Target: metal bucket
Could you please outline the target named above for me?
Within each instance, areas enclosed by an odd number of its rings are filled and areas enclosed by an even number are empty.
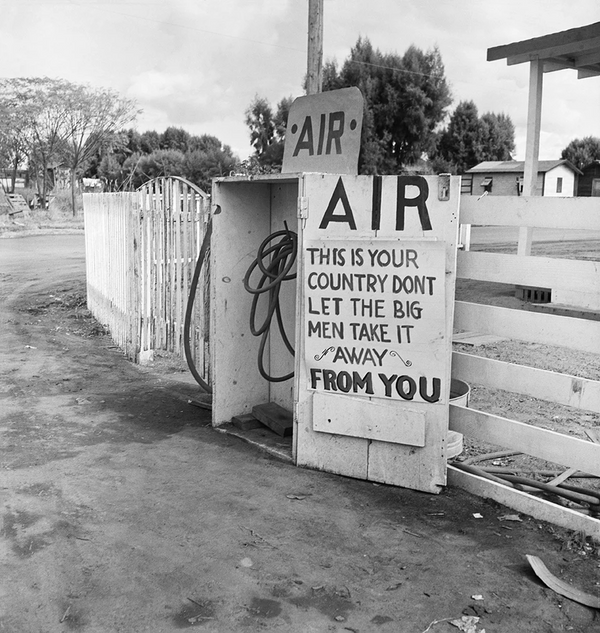
[[[468,405],[470,393],[470,385],[458,379],[451,379],[450,392],[450,401],[451,403],[467,407]],[[451,459],[461,454],[463,450],[463,434],[453,431],[448,431],[447,440],[447,452],[446,450],[447,459]]]
[[[469,398],[471,389],[469,384],[460,380],[452,378],[450,386],[450,403],[468,407]]]

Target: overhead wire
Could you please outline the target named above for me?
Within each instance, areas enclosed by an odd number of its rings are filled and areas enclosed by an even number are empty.
[[[71,1],[58,3],[62,4],[66,4],[83,8],[90,8],[99,10],[102,4],[102,12],[158,24],[165,25],[222,37],[243,41],[273,48],[292,51],[306,55],[308,50],[295,48],[236,35],[199,28],[193,25],[174,22],[152,18],[145,15],[137,15],[106,9],[106,5],[113,6],[118,4],[115,2],[108,2],[105,0],[100,0],[94,3],[82,3]],[[407,74],[433,78],[440,78],[439,73],[427,73],[359,60],[354,60],[350,59],[343,62],[352,64],[361,65]],[[124,3],[133,6],[150,4],[154,6],[163,6],[156,3],[132,2]]]

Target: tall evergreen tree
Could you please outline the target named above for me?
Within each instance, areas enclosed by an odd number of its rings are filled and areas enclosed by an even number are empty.
[[[357,85],[366,100],[358,170],[362,173],[398,173],[404,166],[416,163],[433,145],[436,127],[443,121],[446,110],[451,102],[450,89],[445,77],[443,64],[439,50],[435,48],[425,52],[411,45],[403,55],[384,53],[374,48],[368,38],[359,38],[338,73],[334,63],[329,62],[324,69],[323,90],[330,90]]]
[[[569,144],[561,153],[561,158],[568,160],[579,169],[581,169],[596,160],[600,160],[600,138],[591,136],[587,136],[582,139],[574,139]]]
[[[448,126],[441,135],[439,146],[439,154],[446,160],[453,164],[456,172],[460,174],[482,161],[482,153],[483,129],[479,119],[477,107],[473,101],[464,101],[459,103],[451,117]]]
[[[510,160],[515,149],[514,134],[514,126],[509,116],[504,114],[487,113],[479,117],[477,107],[473,101],[462,101],[458,105],[450,118],[448,126],[440,133],[436,149],[432,151],[431,156],[436,171],[443,170],[461,174],[472,167],[485,160],[500,161]]]
[[[483,160],[491,160],[506,161],[511,160],[515,149],[515,142],[514,138],[515,130],[513,123],[509,116],[503,113],[497,114],[489,112],[484,114],[481,118],[482,130],[482,144]]]
[[[255,149],[254,159],[258,164],[259,169],[267,171],[280,171],[283,158],[285,132],[290,108],[293,101],[292,97],[283,98],[278,104],[275,114],[266,98],[257,95],[246,111],[246,117],[245,121],[249,128],[251,144]]]

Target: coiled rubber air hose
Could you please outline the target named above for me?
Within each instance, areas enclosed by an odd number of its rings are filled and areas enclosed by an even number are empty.
[[[190,370],[193,376],[202,389],[208,393],[212,392],[211,386],[202,378],[197,370],[192,356],[190,342],[190,326],[192,313],[197,290],[198,280],[208,252],[210,248],[210,243],[212,231],[212,220],[209,219],[197,262],[195,268],[190,287],[190,291],[185,313],[184,324],[184,350],[187,363]]]
[[[250,328],[252,335],[261,337],[258,358],[258,368],[262,377],[271,382],[283,382],[293,377],[293,371],[283,376],[276,377],[269,375],[264,366],[264,355],[273,317],[275,314],[281,337],[288,351],[294,356],[295,351],[286,332],[281,313],[279,297],[282,282],[296,279],[296,272],[291,272],[297,257],[297,234],[289,230],[286,223],[284,229],[273,233],[266,238],[259,247],[256,259],[252,262],[245,275],[243,282],[245,289],[253,295],[250,319]],[[256,320],[256,315],[258,303],[261,296],[268,294],[268,306],[267,313],[261,325],[257,327]],[[262,274],[256,286],[250,285],[250,278],[257,267]]]

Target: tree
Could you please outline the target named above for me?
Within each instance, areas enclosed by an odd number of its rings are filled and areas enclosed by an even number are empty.
[[[581,139],[573,139],[561,153],[561,158],[568,160],[577,168],[581,169],[596,160],[600,160],[600,138],[591,136],[588,136]]]
[[[250,142],[255,151],[256,155],[259,156],[265,152],[267,147],[273,142],[274,138],[275,128],[272,110],[266,98],[256,95],[245,113],[245,121],[250,130]]]
[[[514,138],[515,130],[513,123],[509,116],[503,113],[498,114],[492,113],[486,113],[481,117],[482,131],[482,141],[484,160],[488,160],[507,161],[512,160],[512,156],[515,150],[515,142]]]
[[[153,153],[152,152],[161,148],[161,137],[156,131],[152,130],[153,131],[146,131],[140,135],[139,149],[134,150],[147,154]]]
[[[515,148],[514,135],[514,127],[509,116],[502,114],[486,113],[480,118],[478,114],[478,109],[473,101],[462,101],[458,105],[450,118],[448,126],[439,134],[437,148],[431,152],[435,171],[443,170],[461,174],[470,168],[485,160],[511,160],[511,155]]]
[[[206,191],[210,192],[212,178],[227,175],[236,169],[239,161],[229,146],[223,144],[217,137],[207,134],[193,135],[182,128],[169,127],[162,133],[151,131],[140,133],[133,129],[122,131],[115,136],[115,142],[100,153],[96,158],[87,175],[100,177],[108,190],[119,190],[136,189],[152,178],[174,176],[183,176]],[[160,148],[161,143],[186,148],[185,151],[172,148]]]
[[[31,129],[28,109],[23,107],[24,99],[17,92],[14,80],[5,80],[0,83],[0,161],[3,168],[10,167],[12,172],[10,191],[14,192],[16,178],[18,169],[25,165],[29,149],[31,145]]]
[[[212,178],[226,176],[235,170],[238,161],[228,145],[222,145],[220,141],[214,137],[208,137],[205,135],[207,139],[214,139],[218,144],[211,143],[206,145],[204,149],[199,149],[186,153],[183,168],[185,177],[206,192],[211,193]]]
[[[94,162],[99,164],[101,160],[101,148],[115,142],[117,130],[135,117],[134,105],[132,101],[121,99],[115,92],[76,84],[61,79],[35,78],[17,78],[0,81],[0,128],[3,132],[4,148],[8,147],[14,170],[21,163],[26,162],[36,178],[39,198],[42,206],[46,206],[48,189],[53,187],[55,170],[62,165],[70,168],[73,210],[75,214],[75,187],[77,178]]]
[[[101,159],[96,169],[95,176],[103,181],[106,191],[118,191],[123,181],[127,178],[128,174],[125,170],[123,164],[117,158],[116,154],[105,154]]]
[[[41,207],[46,209],[47,203],[47,191],[54,186],[55,172],[62,162],[62,153],[65,149],[64,136],[64,129],[67,114],[63,100],[63,95],[69,91],[72,84],[64,80],[54,80],[46,78],[27,78],[14,80],[19,84],[19,93],[23,101],[21,106],[26,115],[31,132],[31,145],[28,152],[28,161],[35,174]]]
[[[188,151],[201,151],[220,150],[226,147],[230,151],[229,146],[223,146],[220,140],[215,136],[207,134],[204,134],[200,136],[195,135],[190,137],[188,147]]]
[[[128,174],[127,178],[130,182],[133,189],[136,189],[149,180],[157,177],[180,176],[184,173],[185,155],[181,151],[170,149],[160,149],[148,154],[134,154],[127,159],[123,165],[124,173]]]
[[[113,145],[117,139],[117,132],[136,117],[135,103],[131,100],[120,98],[116,92],[106,89],[95,89],[85,86],[71,85],[66,87],[61,96],[65,110],[65,119],[62,132],[62,138],[65,147],[63,157],[70,170],[73,215],[76,213],[75,200],[76,183],[100,148]]]
[[[255,149],[255,157],[261,169],[269,172],[280,171],[283,158],[285,134],[289,113],[293,100],[292,96],[283,99],[278,103],[276,112],[274,115],[271,107],[266,99],[257,95],[246,111],[246,123],[250,129],[251,144]]]
[[[433,145],[436,127],[444,120],[446,110],[451,102],[450,90],[446,80],[441,56],[437,47],[425,52],[413,46],[409,47],[403,56],[383,53],[373,47],[369,39],[359,38],[339,72],[334,62],[325,63],[323,78],[323,91],[356,86],[361,90],[365,100],[359,171],[363,173],[397,173],[406,165],[415,164]]]
[[[285,136],[289,114],[292,105],[294,100],[292,96],[284,98],[278,103],[276,113],[274,118],[275,130],[275,137],[277,141],[285,141]]]
[[[439,153],[442,158],[450,162],[457,173],[462,173],[471,167],[481,162],[483,153],[482,149],[483,129],[479,119],[477,107],[473,101],[464,101],[459,103],[451,117],[448,126],[441,135],[439,143]]]
[[[160,149],[175,150],[185,153],[189,149],[190,135],[187,131],[181,128],[170,126],[160,135]]]

